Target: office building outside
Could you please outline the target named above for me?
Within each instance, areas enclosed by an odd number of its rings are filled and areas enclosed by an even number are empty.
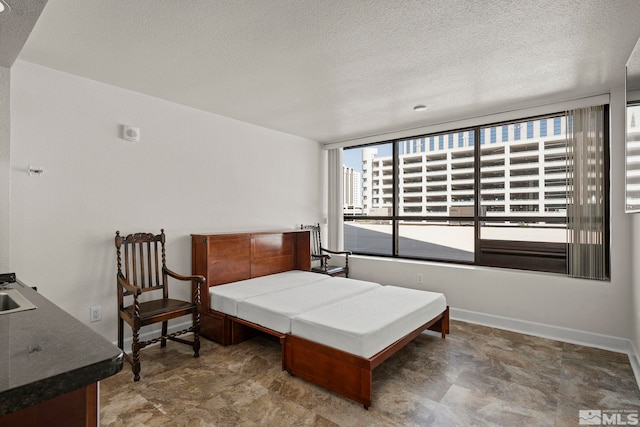
[[[362,203],[362,186],[361,173],[351,167],[343,166],[343,208],[345,214],[355,214],[359,215],[363,214]]]
[[[567,153],[565,117],[559,116],[480,129],[480,202],[481,216],[508,216],[565,217],[567,201]],[[398,216],[474,216],[474,132],[466,131],[404,140],[399,143],[398,190]],[[391,155],[380,156],[377,147],[366,147],[361,149],[362,158],[361,215],[376,216],[393,215],[393,159]],[[354,197],[361,190],[355,178],[358,172],[345,170],[345,198]],[[345,204],[345,214],[359,203],[349,198],[349,205]]]

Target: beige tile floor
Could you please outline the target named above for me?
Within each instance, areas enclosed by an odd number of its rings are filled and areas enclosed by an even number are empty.
[[[640,411],[640,394],[627,355],[600,350],[456,321],[452,321],[451,334],[444,341],[437,335],[423,334],[375,370],[373,374],[373,404],[369,410],[354,402],[281,371],[280,345],[269,337],[259,337],[235,346],[223,347],[204,338],[200,358],[193,358],[189,347],[170,342],[164,350],[157,346],[143,350],[141,381],[134,384],[129,364],[118,374],[101,382],[101,426],[452,426],[578,426],[578,409]]]

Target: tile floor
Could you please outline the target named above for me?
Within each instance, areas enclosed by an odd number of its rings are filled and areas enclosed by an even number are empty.
[[[450,333],[444,341],[439,336],[424,333],[373,372],[373,405],[368,411],[358,404],[281,371],[281,356],[279,343],[269,337],[259,337],[236,346],[223,347],[206,339],[202,340],[201,358],[192,358],[189,347],[170,342],[165,349],[155,346],[142,351],[141,382],[133,383],[130,367],[127,362],[120,373],[101,382],[101,426],[448,426],[578,426],[578,409],[640,411],[640,394],[627,355],[589,348],[452,320]]]

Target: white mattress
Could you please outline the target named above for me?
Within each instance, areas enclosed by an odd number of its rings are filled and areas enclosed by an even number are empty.
[[[210,299],[210,308],[233,316],[237,316],[237,308],[238,302],[248,298],[264,294],[281,291],[287,289],[329,279],[330,277],[325,275],[306,271],[295,270],[264,276],[223,285],[213,286],[209,287]]]
[[[291,320],[294,316],[337,301],[359,294],[365,293],[382,287],[380,284],[359,280],[325,276],[326,280],[318,281],[302,286],[293,287],[282,291],[264,294],[238,301],[237,317],[282,333],[289,333],[291,329]]]
[[[365,358],[369,358],[441,313],[447,308],[444,294],[390,286],[383,286],[377,289],[341,300],[337,302],[304,312],[292,319],[291,326],[291,334],[357,355]]]

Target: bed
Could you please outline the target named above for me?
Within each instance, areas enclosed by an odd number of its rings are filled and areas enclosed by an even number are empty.
[[[443,294],[382,285],[373,282],[331,277],[310,272],[309,233],[302,230],[251,233],[192,234],[192,269],[194,274],[204,275],[208,280],[200,290],[201,335],[225,345],[237,344],[262,332],[278,337],[282,347],[282,368],[294,375],[324,387],[369,407],[372,399],[372,370],[427,329],[440,332],[443,339],[449,331],[449,311]]]

